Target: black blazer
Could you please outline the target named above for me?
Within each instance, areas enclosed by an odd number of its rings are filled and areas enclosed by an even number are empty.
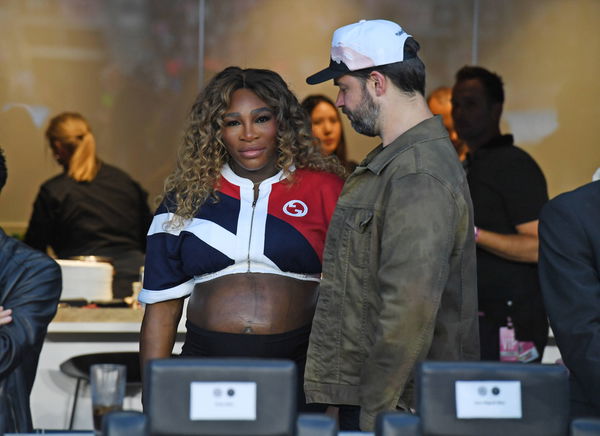
[[[560,195],[548,203],[543,209],[540,217],[539,228],[540,247],[539,272],[543,296],[553,331],[564,361],[571,373],[571,405],[575,416],[582,405],[586,415],[593,413],[600,417],[600,181],[595,181],[571,192]]]
[[[33,249],[18,241],[9,237],[0,229],[0,306],[13,311],[11,324],[0,326],[0,434],[8,433],[33,432],[29,400],[36,372],[39,356],[49,323],[55,315],[62,287],[61,270],[57,263],[41,252]]]

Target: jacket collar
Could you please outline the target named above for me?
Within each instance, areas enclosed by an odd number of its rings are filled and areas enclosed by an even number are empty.
[[[436,115],[417,124],[405,132],[385,147],[381,144],[371,151],[359,165],[354,172],[360,171],[361,172],[368,170],[376,174],[380,174],[387,165],[397,156],[410,147],[414,146],[423,141],[448,137],[448,133],[442,122],[441,116]]]

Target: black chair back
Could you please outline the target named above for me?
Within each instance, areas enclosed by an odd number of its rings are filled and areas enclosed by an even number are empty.
[[[383,412],[378,415],[376,419],[375,436],[420,436],[420,419],[418,416],[406,413],[394,412]]]
[[[600,436],[600,418],[580,418],[572,420],[570,428],[571,432],[571,436]]]
[[[147,419],[143,413],[135,411],[114,411],[104,415],[102,423],[102,436],[146,436]]]
[[[146,368],[144,382],[144,398],[149,432],[153,435],[256,435],[271,436],[293,434],[296,422],[296,368],[294,363],[288,360],[188,358],[152,360]]]
[[[296,436],[337,436],[338,432],[338,427],[336,421],[332,418],[324,414],[300,414],[297,420]]]
[[[565,436],[568,430],[569,391],[567,371],[564,367],[557,365],[524,364],[493,362],[424,362],[419,367],[417,377],[417,412],[421,419],[423,436],[443,435],[448,436],[458,435],[463,436],[520,436],[524,435]]]

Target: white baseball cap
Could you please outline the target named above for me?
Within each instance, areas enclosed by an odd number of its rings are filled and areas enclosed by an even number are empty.
[[[405,56],[404,50],[405,42],[411,35],[407,34],[398,24],[385,20],[360,20],[359,22],[344,26],[336,30],[333,35],[331,47],[330,66],[312,75],[305,80],[309,84],[316,84],[339,77],[352,71],[399,62],[409,58]]]

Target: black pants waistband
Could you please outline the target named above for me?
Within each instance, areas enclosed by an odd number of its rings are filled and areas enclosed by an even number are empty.
[[[262,335],[225,333],[212,331],[201,328],[188,321],[186,323],[187,331],[185,341],[182,350],[181,356],[186,357],[247,357],[288,359],[294,361],[297,367],[297,397],[298,411],[304,413],[324,413],[326,405],[316,404],[307,405],[303,389],[303,378],[306,360],[306,355],[311,328],[311,323],[300,328],[285,333]]]
[[[291,331],[277,334],[258,335],[252,334],[238,334],[212,331],[201,328],[187,320],[186,325],[187,331],[185,341],[182,350],[182,356],[211,357],[247,357],[270,358],[284,358],[302,362],[305,358],[311,328],[310,324]]]

